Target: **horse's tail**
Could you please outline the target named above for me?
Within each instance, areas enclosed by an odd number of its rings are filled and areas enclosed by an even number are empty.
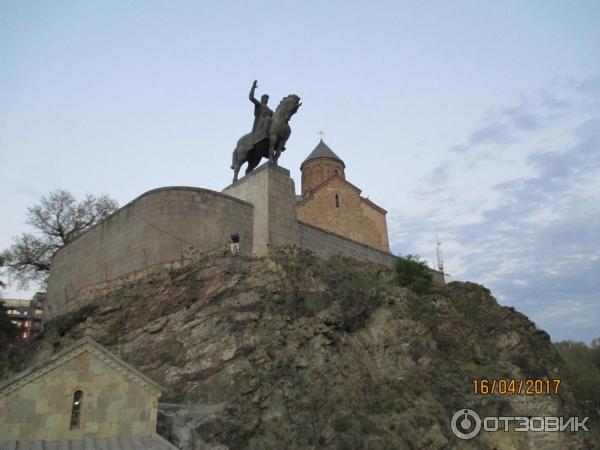
[[[234,170],[235,170],[235,166],[237,161],[237,146],[236,149],[234,149],[232,156],[232,165],[229,167]]]

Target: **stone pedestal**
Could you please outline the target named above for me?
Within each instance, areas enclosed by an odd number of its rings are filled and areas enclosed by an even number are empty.
[[[298,227],[296,215],[295,192],[294,182],[291,178],[289,170],[267,162],[223,190],[223,193],[254,204],[253,247],[252,252],[259,257],[267,253],[270,247],[289,245],[298,245]]]

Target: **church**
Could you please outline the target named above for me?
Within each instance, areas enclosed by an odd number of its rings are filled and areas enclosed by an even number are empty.
[[[103,449],[176,450],[178,449],[156,433],[157,423],[158,400],[164,389],[115,354],[89,337],[84,337],[45,360],[17,374],[12,378],[0,384],[0,450],[38,449],[84,449],[89,450]]]
[[[297,199],[296,208],[298,220],[305,222],[382,251],[389,252],[389,245],[386,218],[387,211],[361,195],[361,190],[346,179],[345,172],[345,164],[341,158],[335,154],[322,139],[301,165],[301,194]]]

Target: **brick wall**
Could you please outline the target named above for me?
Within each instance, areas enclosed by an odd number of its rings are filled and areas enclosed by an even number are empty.
[[[345,179],[345,174],[343,162],[329,158],[321,158],[306,162],[301,166],[302,177],[301,179],[302,195],[305,195],[320,184],[335,175],[337,175],[343,179]]]
[[[326,258],[334,254],[339,254],[357,259],[376,263],[390,267],[394,267],[395,261],[394,255],[376,249],[368,246],[345,238],[310,224],[298,221],[298,230],[300,247],[309,249],[321,257]]]
[[[45,319],[67,312],[78,306],[70,302],[81,288],[121,277],[126,274],[140,271],[157,264],[186,260],[198,254],[205,253],[221,248],[230,240],[230,235],[236,233],[240,235],[241,253],[250,254],[252,250],[253,226],[253,206],[247,202],[216,192],[204,189],[183,187],[168,187],[147,192],[136,199],[59,251],[53,259],[48,285]]]
[[[334,177],[311,193],[297,204],[297,215],[299,220],[316,226],[383,251],[389,251],[388,239],[385,213],[367,204],[360,196],[360,191],[340,177]]]
[[[367,200],[361,198],[360,205],[361,211],[365,217],[369,219],[376,232],[375,235],[379,237],[379,242],[377,248],[384,251],[389,252],[389,240],[387,226],[386,213],[375,207]]]
[[[325,258],[337,254],[383,265],[391,268],[395,267],[396,256],[390,253],[379,250],[343,237],[310,224],[298,221],[298,230],[300,247],[308,249],[314,252],[320,257]],[[441,285],[445,284],[443,273],[430,268],[433,278],[435,284]]]

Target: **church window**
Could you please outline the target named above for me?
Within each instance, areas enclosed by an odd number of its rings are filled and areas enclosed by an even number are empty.
[[[335,194],[335,203],[337,208],[339,208],[340,205],[339,198],[338,194]]]
[[[83,390],[76,390],[73,395],[72,413],[71,416],[70,429],[76,429],[80,427],[81,408],[83,397]]]

